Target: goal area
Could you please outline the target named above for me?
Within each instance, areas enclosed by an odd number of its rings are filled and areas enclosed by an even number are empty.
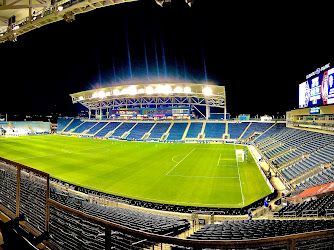
[[[236,158],[237,162],[244,162],[244,150],[242,149],[236,149]]]

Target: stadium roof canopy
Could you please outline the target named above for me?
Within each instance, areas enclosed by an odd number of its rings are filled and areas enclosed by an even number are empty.
[[[138,0],[59,0],[0,0],[0,43],[7,41],[16,41],[17,36],[45,25],[54,22],[61,20],[70,21],[74,20],[74,15],[87,12],[99,8],[122,3],[136,1]],[[15,20],[10,18],[15,15]]]
[[[92,110],[113,109],[121,108],[146,107],[155,107],[157,108],[161,106],[180,107],[206,106],[206,117],[209,116],[211,107],[223,108],[226,115],[226,94],[224,86],[211,85],[205,84],[183,83],[151,83],[149,84],[123,85],[119,86],[109,87],[91,90],[70,94],[73,103],[80,103],[91,111]]]

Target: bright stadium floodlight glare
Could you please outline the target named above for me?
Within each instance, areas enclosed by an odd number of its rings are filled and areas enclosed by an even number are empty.
[[[117,96],[121,94],[120,93],[119,89],[114,89],[113,91],[113,95]]]
[[[104,91],[99,91],[98,93],[98,97],[102,99],[106,97],[104,96],[106,96]]]
[[[137,94],[137,90],[135,86],[131,86],[127,88],[127,93],[130,95],[136,95]]]
[[[185,87],[184,89],[184,93],[191,93],[191,88],[189,87]]]
[[[172,91],[172,89],[170,85],[164,85],[162,88],[162,93],[165,94],[170,94]]]
[[[182,93],[183,91],[182,87],[179,86],[174,89],[174,93]]]
[[[164,91],[164,86],[160,85],[157,85],[155,91],[155,93],[163,93]]]
[[[209,87],[205,87],[203,90],[203,94],[206,95],[212,95],[212,89]]]
[[[120,93],[121,95],[125,95],[128,94],[128,90],[129,89],[126,88],[122,89]]]
[[[153,88],[151,86],[147,86],[146,89],[146,94],[153,94],[154,92]]]
[[[80,96],[79,99],[80,101],[84,100],[83,96]]]
[[[145,91],[142,87],[141,89],[138,89],[138,94],[142,94],[146,92]]]
[[[105,93],[106,96],[110,96],[111,94],[111,92],[109,91]]]
[[[62,11],[63,10],[63,6],[61,5],[60,4],[57,8],[57,11]]]
[[[98,93],[96,91],[94,94],[93,92],[92,98],[97,98],[98,97]]]

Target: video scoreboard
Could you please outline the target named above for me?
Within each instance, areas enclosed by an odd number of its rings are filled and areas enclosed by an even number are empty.
[[[307,76],[307,80],[299,85],[299,108],[314,107],[331,104],[334,104],[334,68],[330,68],[331,69],[325,70],[325,69],[329,68],[329,64],[328,64],[323,67],[318,69]]]

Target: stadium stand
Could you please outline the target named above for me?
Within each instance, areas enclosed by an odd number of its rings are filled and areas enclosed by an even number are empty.
[[[78,118],[74,118],[63,130],[63,132],[71,132],[80,125],[81,125],[82,121],[79,119]]]
[[[138,140],[142,138],[144,135],[146,133],[153,127],[154,123],[139,123],[131,130],[130,134],[126,138],[131,140],[134,139]]]
[[[170,127],[171,123],[157,123],[152,130],[150,135],[149,138],[150,139],[157,139],[159,140],[166,131],[167,133],[168,128]]]
[[[175,140],[181,140],[186,128],[188,124],[189,123],[174,123],[172,127],[169,132],[169,135],[167,139],[170,140],[174,141]]]
[[[206,225],[192,235],[188,237],[188,239],[207,240],[235,240],[256,239],[260,239],[272,237],[291,235],[296,234],[316,231],[330,229],[334,228],[334,220],[240,220],[238,221],[222,221],[221,224],[210,224]]]
[[[239,139],[239,138],[242,134],[249,124],[249,122],[244,122],[240,123],[228,123],[228,132],[230,135],[230,139]]]
[[[123,123],[118,127],[117,127],[112,135],[113,138],[117,137],[120,138],[123,134],[127,132],[137,124],[132,122],[126,123],[125,122]]]
[[[203,122],[192,122],[190,125],[188,132],[186,136],[186,138],[197,138],[201,131],[203,126]]]
[[[211,123],[207,122],[205,128],[204,132],[205,136],[205,138],[217,138],[222,139],[223,135],[225,132],[226,123]]]
[[[295,217],[305,217],[310,216],[310,211],[314,215],[322,217],[327,217],[327,211],[328,211],[333,214],[334,204],[334,194],[329,194],[319,198],[317,199],[311,199],[300,203],[290,204],[287,206],[283,206],[278,212],[274,214],[274,216],[281,217],[285,217],[293,215]]]
[[[96,137],[104,137],[109,133],[118,127],[121,123],[119,122],[110,122],[106,125],[105,125],[98,131],[93,135]]]

